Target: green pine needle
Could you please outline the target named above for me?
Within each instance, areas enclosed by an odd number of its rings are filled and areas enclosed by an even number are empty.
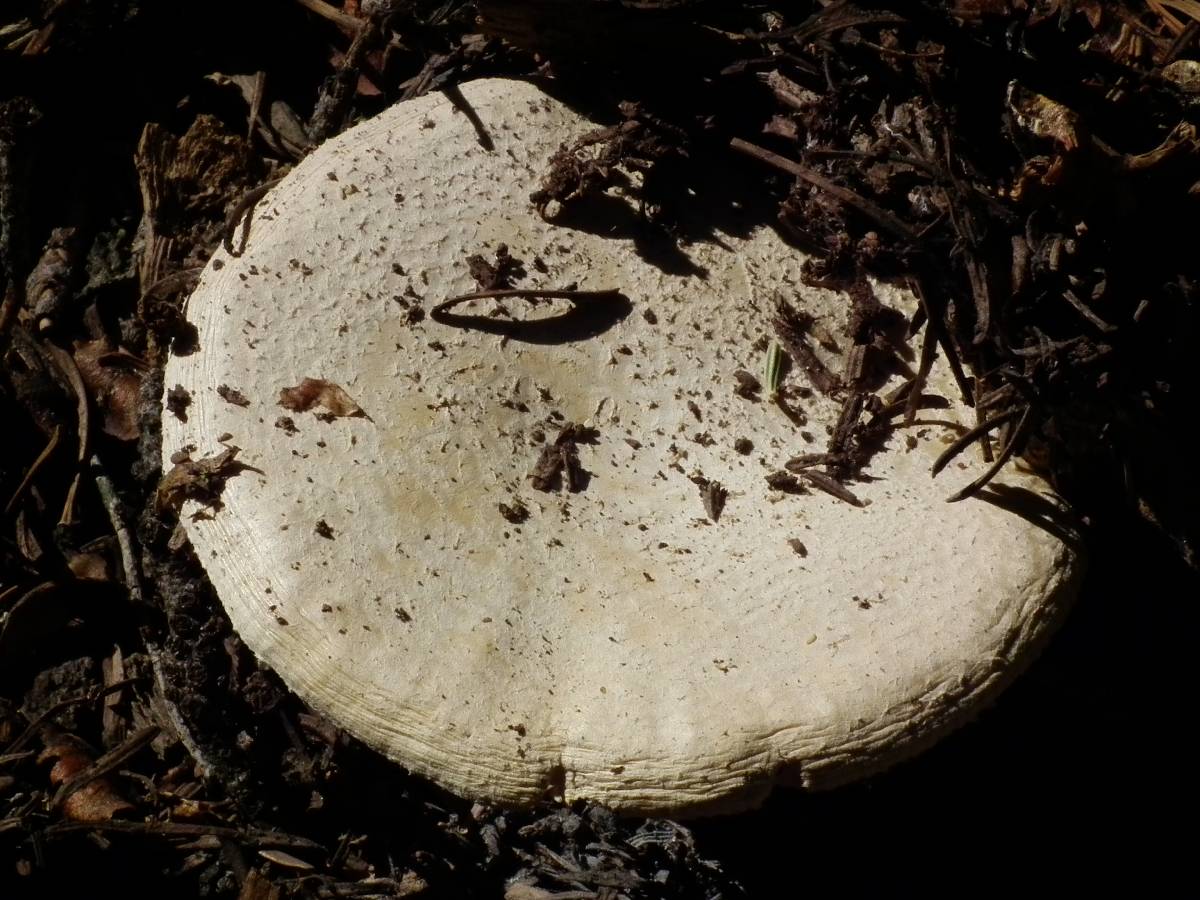
[[[767,352],[765,372],[765,390],[770,399],[776,399],[781,384],[782,376],[783,350],[777,342],[772,341]]]

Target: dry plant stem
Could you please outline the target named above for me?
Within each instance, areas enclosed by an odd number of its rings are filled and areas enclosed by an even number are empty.
[[[179,291],[191,290],[203,269],[198,266],[177,271],[158,279],[147,287],[139,300],[139,304],[143,304],[149,298],[162,298]]]
[[[913,281],[914,293],[918,298],[927,330],[942,348],[952,375],[959,390],[962,403],[969,408],[973,405],[974,392],[965,374],[960,357],[954,343],[946,329],[944,303],[934,303],[930,298],[930,289],[926,278],[919,276]],[[923,383],[919,383],[914,387],[917,393],[924,389]]]
[[[804,477],[815,487],[844,502],[856,507],[863,507],[864,503],[852,492],[835,479],[823,473],[813,471],[809,469],[803,469],[800,474]]]

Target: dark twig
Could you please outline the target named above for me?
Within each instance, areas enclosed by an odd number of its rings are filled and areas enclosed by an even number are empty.
[[[915,243],[919,233],[893,214],[856,193],[833,182],[810,169],[739,138],[732,138],[729,146],[735,150],[794,176],[821,190],[874,221],[880,226],[900,238]]]
[[[282,178],[276,178],[267,181],[250,190],[241,198],[227,217],[223,232],[223,246],[230,256],[241,257],[247,243],[256,205]],[[241,239],[236,249],[233,239],[240,223],[242,227]]]

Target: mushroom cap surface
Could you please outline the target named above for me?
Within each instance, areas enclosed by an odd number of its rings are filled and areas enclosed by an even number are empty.
[[[764,478],[794,454],[822,450],[840,404],[817,393],[799,401],[808,424],[799,426],[772,403],[735,394],[734,371],[762,372],[773,301],[781,293],[838,336],[850,309],[846,296],[801,284],[802,255],[728,206],[712,238],[680,247],[680,259],[649,261],[638,254],[635,209],[615,190],[602,199],[611,216],[600,225],[546,222],[529,203],[553,152],[597,125],[525,81],[483,80],[461,86],[477,122],[437,93],[395,106],[316,149],[258,204],[241,256],[217,250],[188,303],[199,349],[169,361],[165,386],[191,393],[186,420],[164,413],[164,462],[183,449],[197,459],[236,445],[249,469],[229,479],[215,513],[185,503],[182,521],[239,635],[300,697],[355,736],[414,771],[464,795],[509,804],[586,797],[629,812],[682,814],[752,807],[778,782],[828,787],[873,772],[917,751],[970,717],[1022,668],[1067,609],[1081,565],[1076,538],[1041,479],[1010,465],[985,497],[947,504],[947,495],[983,471],[974,447],[935,481],[929,466],[955,432],[937,422],[895,432],[853,492],[868,505],[858,508],[819,491],[795,495],[772,490]],[[493,257],[502,242],[527,271],[516,286],[620,291],[625,299],[589,308],[584,329],[510,324],[571,313],[571,303],[482,300],[454,308],[470,320],[439,321],[427,313],[445,298],[475,290],[467,257]],[[536,490],[528,473],[569,421],[597,430],[576,448],[583,484]],[[283,409],[279,396],[310,378],[338,386],[366,415]],[[939,364],[929,386],[953,405],[920,417],[974,423]],[[721,482],[728,498],[717,522],[707,515],[694,477]],[[911,297],[877,285],[884,302],[908,313]],[[833,371],[845,357],[813,345]]]

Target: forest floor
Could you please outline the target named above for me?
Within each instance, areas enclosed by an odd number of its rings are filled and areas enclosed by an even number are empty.
[[[1134,877],[1143,891],[1183,870],[1196,784],[1193,754],[1179,733],[1193,702],[1200,494],[1190,436],[1197,409],[1200,264],[1193,224],[1200,201],[1200,5],[1182,0],[964,0],[941,2],[609,2],[412,0],[210,0],[10,0],[0,14],[0,504],[0,899],[110,892],[119,897],[505,897],[516,900],[777,896],[813,889],[854,892],[1029,889],[1035,870],[1075,887]],[[450,795],[381,758],[309,710],[242,646],[193,555],[171,539],[176,521],[156,503],[164,360],[187,332],[182,303],[208,257],[245,211],[244,197],[286,172],[314,146],[391,104],[477,77],[534,75],[556,77],[630,125],[606,152],[646,163],[646,228],[683,240],[671,198],[712,163],[754,173],[762,192],[746,200],[811,255],[810,280],[855,293],[868,275],[903,280],[922,300],[909,332],[923,362],[908,392],[919,399],[924,362],[941,353],[957,365],[997,472],[1016,455],[1041,468],[1086,524],[1091,565],[1078,607],[1044,656],[982,717],[917,760],[861,784],[816,796],[779,789],[759,812],[691,823],[621,818],[593,805],[506,812]],[[856,372],[840,375],[849,416],[821,460],[832,478],[854,479],[872,434]],[[868,354],[889,350],[866,309],[849,340]]]

